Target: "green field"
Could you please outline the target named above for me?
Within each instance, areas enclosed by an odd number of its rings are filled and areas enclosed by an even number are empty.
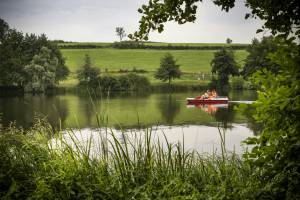
[[[212,46],[243,46],[248,44],[243,44],[235,43],[231,44],[223,43],[174,43],[156,42],[144,42],[143,44],[146,46],[170,46],[168,45],[177,46],[189,46],[193,47]],[[113,44],[114,43],[104,42],[65,42],[63,43],[58,43],[58,46],[66,46],[89,45],[93,45],[101,47],[107,47]]]
[[[64,46],[69,46],[84,45],[93,45],[101,47],[107,47],[111,45],[113,43],[105,42],[65,42],[63,43],[58,43],[58,45],[59,47]]]
[[[215,50],[160,50],[138,49],[124,49],[102,48],[100,49],[60,49],[66,59],[66,64],[71,72],[70,78],[62,83],[64,84],[62,85],[69,86],[76,84],[75,73],[83,64],[84,57],[87,53],[91,57],[93,66],[101,68],[101,72],[117,72],[121,69],[126,69],[130,70],[134,68],[139,69],[144,69],[149,73],[143,74],[148,77],[152,83],[159,82],[153,78],[153,72],[159,67],[161,58],[168,52],[172,54],[180,65],[180,69],[185,73],[181,80],[176,80],[184,84],[197,81],[197,76],[194,74],[204,73],[209,74],[211,70],[210,62],[213,58]],[[246,50],[236,50],[235,54],[237,62],[241,65],[247,54]]]

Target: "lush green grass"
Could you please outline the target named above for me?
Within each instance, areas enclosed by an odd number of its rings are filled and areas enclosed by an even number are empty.
[[[66,58],[66,64],[69,68],[71,72],[70,76],[66,81],[62,82],[62,86],[67,87],[73,86],[77,84],[75,73],[83,64],[85,54],[89,54],[92,60],[93,65],[100,68],[102,72],[108,71],[111,72],[117,72],[121,69],[126,69],[131,70],[134,68],[146,70],[148,73],[143,74],[153,83],[158,83],[159,81],[153,78],[154,71],[159,67],[161,58],[169,51],[178,61],[181,66],[181,70],[185,73],[181,80],[175,80],[175,83],[187,84],[199,84],[198,78],[200,73],[210,74],[211,68],[210,63],[214,55],[215,50],[155,50],[133,49],[121,49],[103,48],[101,49],[62,49],[63,56]],[[236,50],[235,54],[237,62],[241,64],[247,55],[247,52],[243,50]]]
[[[169,51],[178,61],[181,66],[181,70],[184,72],[203,72],[210,73],[211,68],[210,63],[213,57],[215,51],[211,50],[151,50],[129,49],[118,49],[106,48],[104,49],[62,49],[63,56],[66,58],[66,63],[70,70],[74,72],[82,66],[85,54],[89,54],[92,59],[93,65],[99,67],[103,71],[106,69],[116,71],[123,69],[131,69],[135,67],[139,69],[143,69],[149,71],[154,71],[158,68],[160,63],[160,59]],[[239,63],[247,56],[247,52],[243,50],[238,50],[240,51],[235,51],[236,58]]]
[[[77,139],[71,130],[65,134],[53,133],[47,123],[37,120],[37,124],[31,130],[25,131],[12,127],[7,130],[2,130],[0,136],[0,196],[6,199],[127,199],[254,199],[260,198],[262,185],[259,178],[253,174],[252,169],[235,154],[227,155],[223,143],[221,156],[214,154],[205,156],[194,152],[187,152],[181,144],[170,144],[165,140],[166,146],[162,145],[151,138],[151,130],[146,130],[145,134],[138,136],[133,140],[129,140],[126,134],[122,136],[122,143],[114,134],[108,131],[108,140],[106,140],[105,132],[98,132],[102,139],[96,146],[91,136],[84,141]],[[57,145],[49,145],[48,135],[56,135]],[[220,138],[224,136],[220,131]]]
[[[71,46],[84,45],[82,46],[89,45],[93,45],[101,47],[107,47],[111,45],[113,43],[99,42],[66,42],[64,43],[58,43],[58,45],[59,47],[64,46]]]

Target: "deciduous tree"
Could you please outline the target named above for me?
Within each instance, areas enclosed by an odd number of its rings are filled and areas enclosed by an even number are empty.
[[[51,87],[55,85],[55,72],[58,64],[58,60],[54,56],[54,58],[50,56],[51,52],[47,47],[42,47],[41,51],[36,55],[33,58],[33,59],[29,65],[26,65],[24,69],[26,73],[27,77],[25,81],[26,82],[25,87],[25,91],[30,92],[43,92],[49,87]]]
[[[0,43],[0,85],[7,86],[24,86],[26,75],[24,68],[27,65],[31,64],[33,57],[39,54],[42,48],[42,47],[46,47],[50,52],[50,59],[57,59],[57,63],[55,71],[55,84],[67,77],[69,73],[69,71],[65,64],[65,61],[61,53],[56,44],[48,40],[44,34],[38,36],[34,34],[24,34],[14,29],[10,29],[8,25],[4,20],[0,19],[0,30],[1,34]]]
[[[116,27],[116,33],[118,37],[119,35],[120,43],[124,37],[126,37],[125,29],[122,27]]]
[[[274,73],[276,73],[279,71],[280,67],[279,65],[271,61],[271,59],[267,56],[271,53],[274,53],[277,49],[278,44],[273,36],[268,36],[270,37],[263,37],[261,41],[257,39],[253,39],[251,45],[246,49],[249,53],[245,61],[245,64],[241,73],[245,78],[250,76],[257,71],[262,71],[266,69]]]
[[[226,42],[227,44],[231,44],[233,42],[232,39],[228,38],[227,37]]]
[[[210,71],[214,74],[217,74],[219,83],[222,85],[228,85],[230,75],[234,76],[239,74],[238,66],[234,58],[234,56],[233,51],[227,48],[224,48],[220,50],[216,52],[215,52],[213,60],[211,62],[212,70]]]
[[[142,5],[138,12],[142,14],[142,16],[139,22],[139,31],[129,35],[128,37],[137,40],[148,40],[149,31],[156,30],[161,33],[164,29],[164,24],[169,21],[174,21],[179,24],[183,24],[189,22],[193,22],[196,20],[196,16],[198,5],[196,4],[203,1],[201,0],[182,0],[178,1],[170,0],[148,0],[149,4]],[[299,37],[300,35],[300,8],[298,0],[283,0],[279,1],[271,0],[245,0],[245,6],[251,9],[251,13],[245,13],[245,18],[253,17],[254,18],[258,17],[264,21],[264,25],[257,32],[269,29],[274,34],[282,34],[286,36],[293,32]],[[236,0],[214,0],[213,2],[227,12],[235,6]]]

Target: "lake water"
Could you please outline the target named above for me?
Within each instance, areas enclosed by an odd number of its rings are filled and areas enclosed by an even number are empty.
[[[187,106],[185,99],[188,97],[195,97],[202,92],[163,93],[137,94],[125,94],[115,93],[98,96],[83,96],[72,94],[48,96],[44,95],[27,95],[20,97],[0,97],[0,104],[1,122],[4,126],[8,126],[13,120],[18,125],[26,128],[32,126],[37,116],[45,118],[54,128],[61,129],[72,129],[81,132],[85,132],[85,135],[92,134],[96,128],[108,126],[117,132],[120,131],[125,132],[140,131],[144,128],[152,128],[154,133],[159,136],[163,132],[171,142],[182,141],[182,135],[185,139],[186,147],[191,149],[195,149],[206,152],[212,149],[220,143],[219,131],[217,126],[223,127],[226,132],[227,149],[232,150],[241,151],[240,142],[249,136],[253,135],[251,128],[254,125],[242,113],[235,109],[239,103],[249,103],[257,98],[255,92],[251,91],[235,91],[228,94],[230,100],[234,102],[226,106],[221,106],[217,107],[211,106],[195,107]]]

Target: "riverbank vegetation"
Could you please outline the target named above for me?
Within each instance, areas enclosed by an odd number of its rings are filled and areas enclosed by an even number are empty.
[[[92,139],[87,139],[85,147],[75,138],[71,130],[63,132],[54,130],[45,122],[36,119],[36,124],[30,129],[25,131],[12,125],[6,129],[1,127],[0,142],[0,195],[6,199],[164,199],[300,199],[300,193],[300,120],[300,66],[300,48],[299,43],[295,42],[300,37],[299,26],[299,7],[297,1],[292,0],[274,1],[269,0],[261,1],[246,0],[246,5],[252,12],[245,17],[258,17],[264,21],[263,29],[270,29],[277,43],[276,49],[263,55],[262,63],[268,62],[266,66],[259,62],[253,65],[263,65],[258,70],[250,71],[244,71],[246,76],[252,74],[250,78],[258,85],[259,98],[254,104],[253,117],[262,127],[259,136],[247,139],[246,143],[252,146],[252,150],[244,153],[243,158],[239,158],[236,154],[227,154],[224,145],[224,135],[220,134],[222,141],[221,147],[222,153],[207,156],[194,152],[185,151],[183,144],[172,145],[167,142],[166,149],[158,142],[151,140],[151,130],[147,130],[142,139],[130,142],[123,133],[121,142],[110,132],[112,140],[101,140],[98,146],[92,146]],[[129,37],[133,39],[147,39],[151,30],[163,31],[165,22],[174,20],[181,24],[195,21],[197,8],[194,4],[198,0],[169,2],[150,1],[149,5],[143,5],[139,12],[143,14],[140,24],[140,31]],[[27,63],[21,59],[15,61],[10,55],[4,54],[9,58],[7,63],[1,61],[1,65],[9,63],[8,68],[3,68],[8,76],[3,78],[1,84],[5,83],[23,85],[22,70],[18,71],[20,66],[25,66],[31,62],[34,55],[40,55],[38,51],[27,57]],[[234,1],[217,0],[213,2],[227,11],[234,7]],[[6,33],[19,41],[23,41],[23,35],[11,29]],[[14,46],[20,43],[14,44],[2,53],[13,52],[23,56],[24,48],[16,52]],[[1,33],[1,46],[6,44],[5,36]],[[92,147],[98,147],[99,151],[94,158]],[[2,22],[4,33],[9,27]],[[71,144],[65,140],[66,133],[71,140]],[[57,146],[51,145],[54,140],[58,141]],[[251,51],[248,61],[253,61]],[[33,60],[32,69],[38,64]],[[97,123],[101,125],[101,118],[97,118]]]
[[[232,199],[256,199],[260,196],[269,196],[262,193],[263,187],[259,176],[254,175],[250,165],[241,161],[236,154],[227,154],[224,148],[221,154],[202,155],[192,151],[186,151],[181,144],[171,144],[165,141],[167,145],[163,146],[160,142],[153,140],[151,136],[151,130],[146,130],[143,135],[137,136],[138,140],[130,141],[125,134],[122,144],[111,131],[107,133],[111,139],[105,141],[105,131],[100,133],[102,139],[96,147],[92,137],[87,139],[86,146],[82,146],[75,134],[70,131],[63,133],[53,132],[51,127],[45,122],[39,120],[30,130],[25,131],[12,126],[7,129],[1,129],[0,140],[0,156],[1,160],[0,171],[1,176],[0,183],[0,195],[6,199],[128,199],[221,199],[225,197]],[[49,140],[53,135],[55,139]]]

